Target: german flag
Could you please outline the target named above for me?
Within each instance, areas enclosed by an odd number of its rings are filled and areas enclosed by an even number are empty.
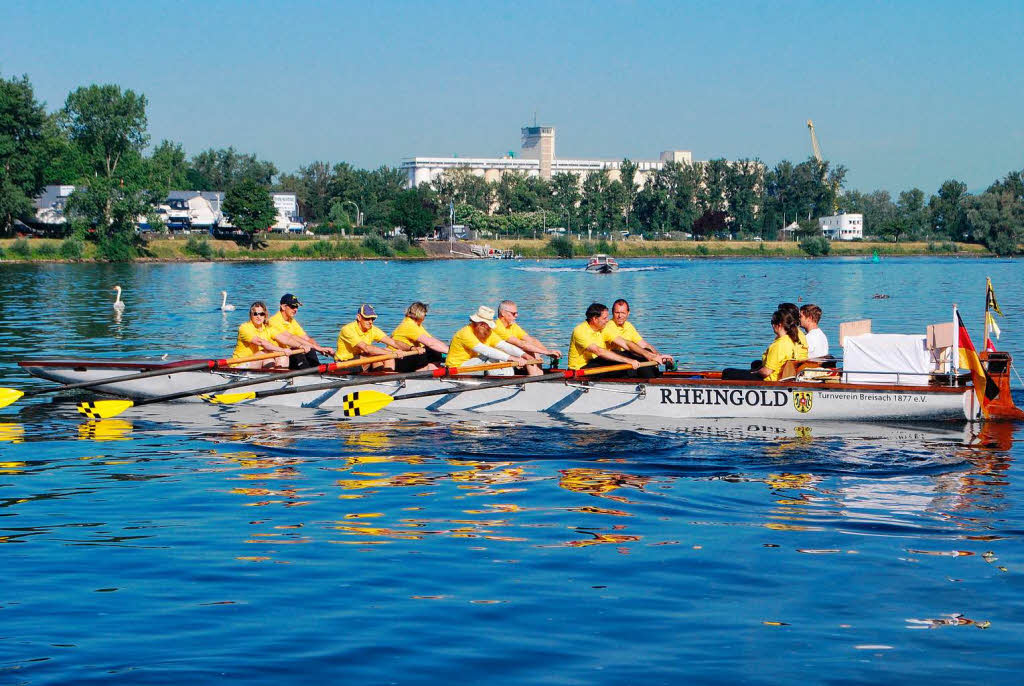
[[[979,402],[983,405],[988,401],[994,400],[999,394],[998,387],[985,370],[958,311],[956,315],[957,319],[959,342],[959,367],[971,369],[972,379]]]

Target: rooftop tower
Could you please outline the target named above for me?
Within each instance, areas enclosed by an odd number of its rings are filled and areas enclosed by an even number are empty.
[[[539,177],[549,180],[552,178],[552,162],[555,156],[555,127],[549,126],[538,126],[534,125],[521,128],[522,140],[521,159],[535,159],[539,161]]]

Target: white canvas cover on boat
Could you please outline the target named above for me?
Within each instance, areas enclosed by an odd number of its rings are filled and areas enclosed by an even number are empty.
[[[927,347],[926,335],[888,334],[863,334],[844,338],[843,357],[844,381],[851,383],[880,383],[914,385],[928,385],[929,375],[934,369],[934,363]]]

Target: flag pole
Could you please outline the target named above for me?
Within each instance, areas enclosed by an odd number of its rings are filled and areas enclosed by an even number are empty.
[[[982,351],[988,351],[989,335],[988,317],[989,307],[989,291],[991,288],[991,282],[990,277],[986,277],[987,282],[984,325],[982,330],[984,330]]]
[[[953,303],[953,317],[954,331],[952,352],[950,362],[950,385],[955,386],[956,375],[959,364],[959,338],[960,322],[956,303]]]

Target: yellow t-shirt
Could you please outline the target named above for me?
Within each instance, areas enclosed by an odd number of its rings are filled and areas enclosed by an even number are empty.
[[[457,367],[477,356],[472,348],[481,343],[491,347],[496,347],[501,343],[501,339],[491,330],[486,341],[479,341],[471,325],[466,325],[455,334],[449,345],[449,351],[445,362],[447,367]]]
[[[631,322],[627,320],[621,328],[613,320],[609,320],[602,333],[605,339],[609,344],[609,349],[618,350],[623,349],[618,346],[611,343],[616,337],[620,337],[626,341],[638,344],[643,340]]]
[[[264,325],[258,328],[249,320],[239,326],[236,347],[232,354],[232,358],[237,358],[246,357],[259,354],[264,351],[262,347],[252,341],[256,336],[267,341],[272,341],[272,332],[270,326]]]
[[[496,321],[496,325],[493,331],[503,342],[511,337],[515,337],[521,341],[525,340],[528,334],[521,328],[517,322],[513,322],[511,326],[506,326],[503,320],[499,318]]]
[[[790,360],[795,359],[796,347],[788,335],[783,335],[775,339],[765,352],[762,359],[765,366],[773,369],[773,372],[764,379],[767,381],[777,381],[783,365]]]
[[[371,345],[386,336],[384,332],[374,325],[368,330],[364,332],[359,326],[358,321],[352,321],[341,328],[337,342],[335,357],[335,361],[344,361],[352,359],[358,355],[363,355],[356,346],[361,343]]]
[[[270,330],[270,334],[278,344],[285,345],[276,339],[277,333],[284,332],[297,336],[305,337],[306,333],[302,327],[298,324],[297,320],[293,318],[291,322],[286,322],[279,311],[268,320],[267,325]]]
[[[808,357],[808,346],[806,336],[804,332],[798,328],[797,330],[799,341],[794,344],[795,350],[793,359],[802,360],[806,360]]]
[[[391,338],[396,341],[401,342],[414,347],[419,346],[418,338],[422,336],[431,336],[424,327],[409,317],[405,317],[391,334]]]
[[[601,331],[596,331],[585,321],[574,328],[569,345],[568,364],[569,369],[580,369],[598,356],[586,349],[592,344],[596,344],[598,347],[607,349],[608,336],[606,336],[607,326]]]

